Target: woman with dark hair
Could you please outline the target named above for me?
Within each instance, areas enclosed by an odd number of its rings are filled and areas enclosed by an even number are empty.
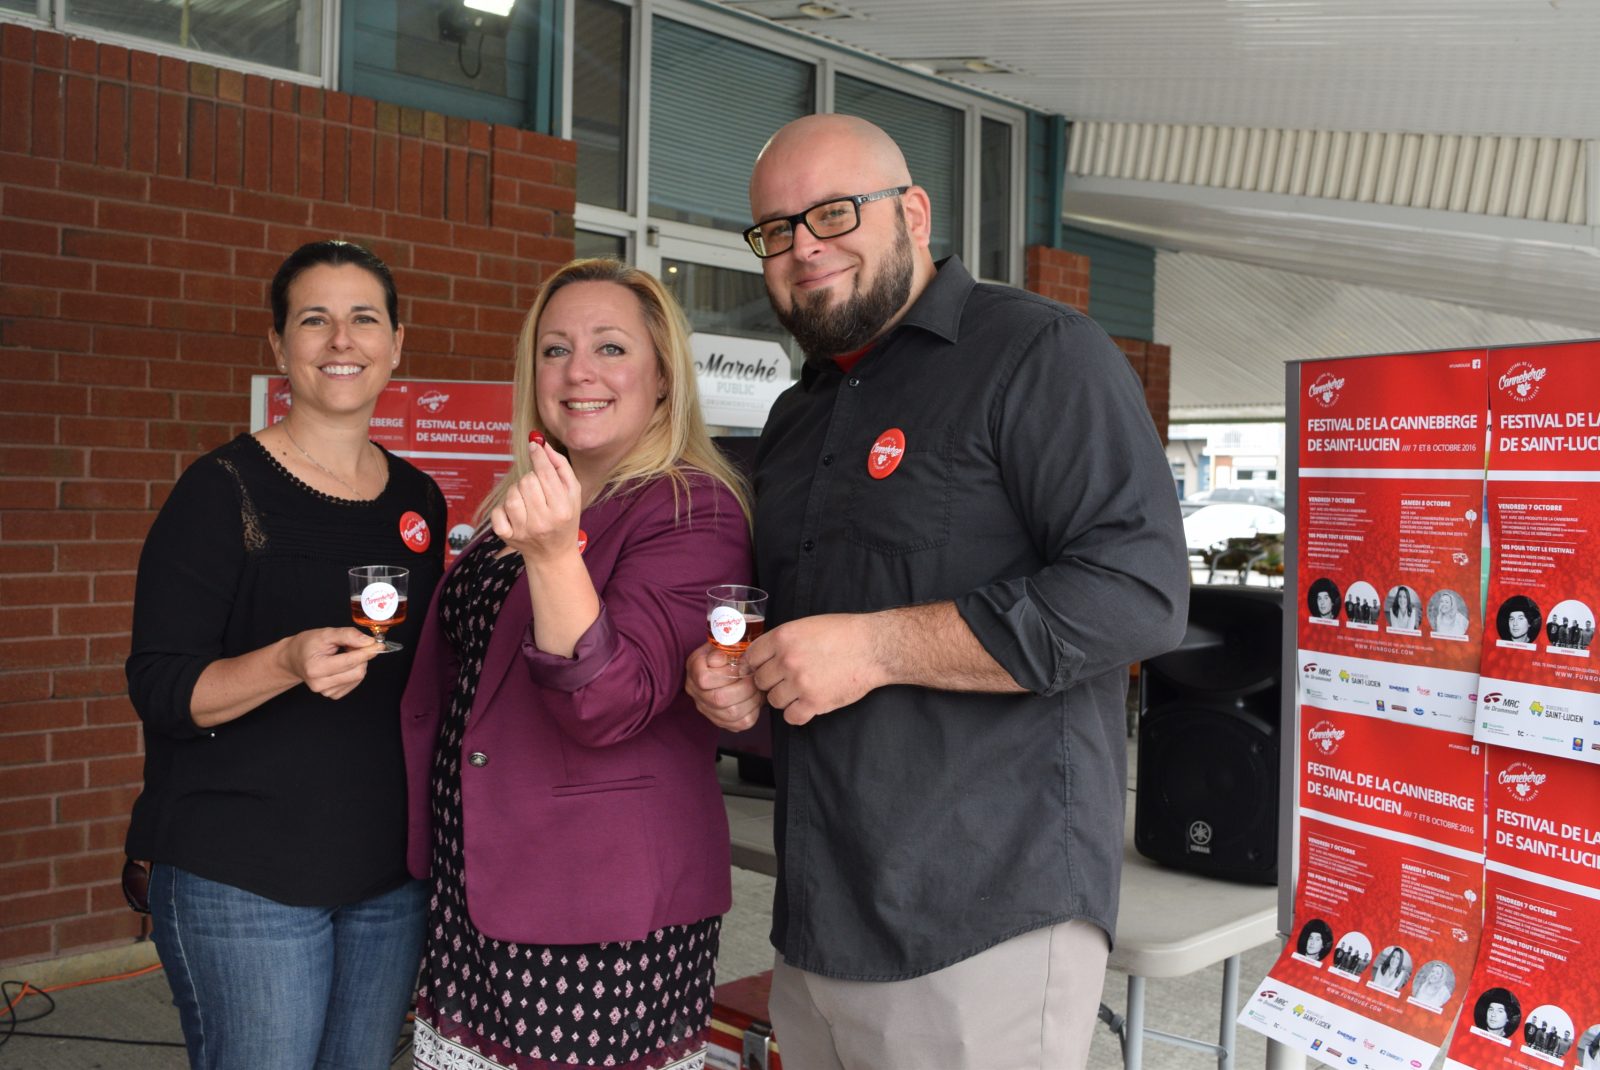
[[[411,809],[409,864],[433,889],[414,1040],[417,1067],[541,1070],[560,1065],[655,1068],[703,1065],[721,918],[731,900],[728,831],[714,766],[717,731],[684,693],[684,662],[707,637],[707,588],[747,581],[752,568],[743,485],[709,438],[700,413],[687,322],[656,278],[613,260],[578,260],[546,281],[525,321],[516,349],[512,468],[479,508],[480,530],[445,577],[425,627],[403,711]]]
[[[1413,590],[1405,585],[1399,585],[1394,590],[1387,608],[1388,616],[1388,624],[1391,629],[1416,630],[1420,624],[1420,610]]]
[[[421,945],[426,890],[405,869],[405,787],[398,710],[421,619],[443,567],[444,500],[433,480],[368,439],[370,416],[402,353],[393,279],[382,261],[358,245],[326,240],[305,245],[285,260],[272,282],[270,348],[288,382],[293,406],[282,423],[221,445],[192,464],[175,485],[151,528],[139,562],[127,672],[130,697],[145,726],[145,788],[135,803],[126,845],[131,858],[152,860],[148,893],[153,936],[178,1008],[192,1069],[292,1070],[387,1067],[410,1001]],[[370,564],[409,569],[409,614],[388,631],[403,647],[394,654],[352,623],[349,569]]]
[[[1481,993],[1474,1007],[1473,1016],[1474,1025],[1483,1032],[1497,1037],[1508,1038],[1514,1034],[1521,1020],[1520,1003],[1510,991],[1502,987],[1493,987]]]

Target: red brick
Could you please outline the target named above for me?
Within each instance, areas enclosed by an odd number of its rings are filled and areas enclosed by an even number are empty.
[[[213,424],[186,422],[152,422],[150,429],[150,445],[154,447],[198,453],[207,452],[231,440],[238,429],[230,424],[221,423]]]
[[[135,88],[129,91],[127,127],[127,165],[130,170],[143,173],[155,172],[158,146],[158,101],[155,92],[144,88]],[[134,53],[134,64],[138,66],[139,53]]]
[[[97,356],[75,355],[61,361],[61,380],[68,382],[80,382],[104,386],[126,386],[141,387],[147,384],[148,361],[140,359],[132,360]]]
[[[342,203],[347,200],[347,182],[348,160],[347,150],[348,132],[344,126],[329,125],[323,130],[324,140],[322,197],[325,202]]]
[[[113,603],[131,601],[134,595],[135,581],[135,573],[130,572],[115,574],[100,574],[92,577],[93,599],[101,603]]]
[[[159,360],[169,360],[177,348],[177,337],[173,332],[140,328],[108,326],[96,327],[93,340],[93,353],[102,356],[128,356]],[[148,296],[163,296],[162,286],[177,287],[181,279],[177,271],[158,271],[124,267],[108,270],[102,267],[99,272],[102,282],[108,282],[111,275],[130,276],[139,281],[131,282],[120,278],[116,284],[152,291]],[[135,385],[143,385],[147,377],[141,375]]]
[[[144,759],[142,755],[126,755],[88,761],[88,774],[90,788],[125,786],[129,785],[138,786],[143,782]]]
[[[231,106],[218,106],[214,116],[215,155],[214,166],[215,180],[219,186],[232,187],[240,185],[243,160],[244,116],[240,108]],[[224,76],[231,72],[219,72]]]
[[[180,397],[178,417],[183,420],[244,423],[249,417],[249,398],[218,395],[189,395]]]
[[[0,868],[0,888],[6,889],[6,896],[43,892],[51,887],[52,864],[43,860]]]
[[[92,665],[113,666],[120,671],[125,665],[131,649],[131,636],[126,632],[113,635],[103,635],[90,637],[89,663]]]
[[[121,851],[99,851],[55,859],[51,865],[56,886],[63,887],[114,881],[120,881],[120,876],[126,857]]]
[[[457,329],[472,329],[476,323],[475,309],[468,305],[457,303],[426,301],[412,301],[409,321],[421,325]]]
[[[35,444],[50,444],[59,442],[57,428],[58,419],[54,416],[38,415],[14,414],[0,421],[0,442]]]
[[[54,672],[52,693],[56,697],[67,698],[109,695],[125,691],[127,686],[126,677],[121,667],[107,668],[64,669]]]
[[[0,638],[33,637],[53,634],[54,611],[48,607],[32,608],[12,608],[0,607]],[[16,727],[7,715],[0,722],[0,727],[10,730]]]
[[[70,478],[84,475],[84,458],[83,451],[66,447],[42,447],[6,446],[0,448],[0,470],[14,476],[37,476],[53,478]]]
[[[296,191],[297,162],[296,119],[292,114],[280,112],[271,116],[272,153],[268,163],[269,187],[273,192],[293,196]]]
[[[187,211],[195,210],[228,214],[231,210],[231,191],[217,186],[211,181],[198,181],[168,178],[163,176],[153,176],[148,179],[149,199],[156,204],[167,205]],[[176,235],[179,231],[177,226],[163,232]]]
[[[42,287],[30,287],[8,284],[0,286],[0,316],[11,316],[46,319],[56,317],[59,309],[59,294],[55,290]]]
[[[270,186],[273,157],[272,130],[272,115],[251,108],[244,113],[243,151],[241,184],[247,188],[266,191]]]
[[[151,511],[128,512],[124,511],[108,511],[93,516],[93,530],[95,538],[101,540],[133,540],[142,541],[146,536],[155,518],[155,513]]]
[[[7,118],[0,126],[0,150],[20,154],[31,153],[32,132],[31,127],[32,108],[31,103],[32,84],[31,55],[28,62],[0,61],[0,101],[4,102]],[[0,30],[12,29],[1,25]]]
[[[145,298],[74,292],[61,294],[60,315],[63,320],[85,321],[142,326],[150,323],[150,301]]]
[[[252,107],[267,107],[271,105],[272,99],[272,89],[271,82],[262,76],[250,74],[245,76],[244,91],[244,101]]]
[[[56,890],[47,892],[6,898],[3,906],[9,926],[82,914],[88,909],[87,890],[80,889]]]
[[[81,789],[86,781],[86,770],[82,762],[68,762],[0,768],[0,799],[21,798],[27,796],[47,796]],[[5,860],[4,852],[0,852],[0,860]]]
[[[54,925],[56,947],[63,953],[78,949],[88,949],[99,945],[120,944],[143,935],[141,916],[123,907],[117,910],[121,894],[119,884],[113,891],[114,903],[104,912],[59,922]],[[104,888],[96,889],[97,893],[104,892]]]
[[[399,145],[397,197],[396,208],[403,214],[409,216],[420,216],[423,210],[422,144],[412,139],[402,139]]]
[[[45,858],[82,851],[85,837],[81,828],[44,827],[4,835],[0,835],[0,862],[12,862],[30,859]],[[9,805],[14,797],[9,792],[6,796]]]
[[[93,481],[84,480],[62,483],[60,498],[61,508],[94,510],[105,509],[141,509],[145,507],[148,497],[145,487],[137,483],[113,481]]]
[[[396,214],[384,215],[387,234],[396,239],[401,239],[423,245],[429,245],[448,248],[455,244],[454,228],[448,221],[421,218]],[[399,265],[390,263],[392,269]]]
[[[141,544],[135,541],[119,542],[107,542],[95,541],[86,543],[65,543],[58,547],[58,567],[62,572],[131,570],[137,566]]]
[[[189,74],[187,62],[174,57],[162,56],[159,60],[159,83],[163,88],[177,92],[187,91]]]
[[[187,174],[190,178],[209,183],[216,179],[216,105],[210,101],[191,98],[188,102],[187,159]]]
[[[147,425],[141,421],[68,417],[62,417],[59,433],[61,444],[81,446],[117,446],[133,448],[140,448],[147,445]]]
[[[166,451],[110,450],[93,450],[90,457],[89,472],[90,477],[104,479],[171,480],[175,475],[173,469],[174,459],[172,454]]]
[[[95,84],[92,79],[74,75],[66,78],[65,113],[71,120],[65,123],[65,142],[63,155],[66,159],[92,164],[96,158],[96,124],[88,119],[95,115]]]
[[[374,138],[373,181],[373,197],[371,202],[374,207],[387,211],[396,210],[399,175],[399,140],[391,134],[380,134]],[[354,203],[363,203],[353,197]]]
[[[57,762],[80,759],[127,755],[136,749],[139,741],[138,730],[133,724],[52,732],[48,736],[52,759]]]
[[[119,694],[100,698],[90,699],[85,703],[88,723],[92,725],[138,725],[139,718],[126,694]]]
[[[323,122],[319,119],[303,118],[298,121],[299,162],[297,192],[302,198],[321,198],[323,194],[324,163]]]
[[[27,545],[21,544],[11,544],[4,555],[0,555],[0,573],[17,575],[52,572],[55,566],[55,547],[50,544]]]
[[[129,824],[129,817],[125,815],[119,818],[91,822],[87,824],[87,847],[92,850],[120,847],[124,844]],[[107,759],[101,761],[114,762],[120,759]],[[99,762],[90,762],[91,769]]]
[[[231,211],[235,216],[256,220],[305,226],[311,218],[310,203],[292,197],[241,190],[236,190],[231,193],[232,206]]]
[[[374,134],[368,129],[352,129],[349,133],[347,191],[349,203],[361,206],[373,205]]]
[[[90,264],[72,262],[55,257],[44,257],[21,253],[6,253],[0,260],[0,282],[52,287],[56,289],[91,290],[93,283],[93,268]]]
[[[420,212],[426,217],[441,218],[445,215],[445,149],[438,144],[425,144],[421,150]]]
[[[33,30],[21,25],[8,24],[0,26],[0,54],[7,58],[30,61],[34,58],[35,34]]]
[[[8,732],[77,728],[85,725],[85,705],[82,699],[11,702],[0,708],[0,724]],[[0,739],[0,748],[5,744]]]
[[[37,700],[51,697],[51,674],[44,672],[18,672],[12,673],[0,674],[0,694],[7,695],[7,702],[21,702]],[[4,581],[0,581],[0,594],[5,590]]]
[[[57,816],[59,822],[70,823],[127,814],[139,792],[139,788],[131,786],[59,795],[57,802]]]
[[[204,213],[190,212],[185,215],[183,233],[185,238],[195,241],[218,243],[238,247],[259,249],[263,247],[265,235],[265,225],[251,220]]]
[[[451,149],[448,154],[446,166],[446,215],[449,219],[460,222],[476,222],[468,216],[468,153],[459,149]]]
[[[7,800],[0,807],[0,832],[8,833],[26,829],[46,828],[53,821],[53,801],[46,797],[33,797],[26,799]]]
[[[236,305],[260,306],[265,299],[265,284],[259,280],[221,276],[213,276],[191,273],[184,277],[182,297],[186,300]]]
[[[68,229],[63,230],[61,242],[64,256],[140,264],[148,263],[150,252],[150,238],[126,234],[111,234],[90,230]]]
[[[0,217],[0,249],[52,256],[58,255],[61,248],[61,228],[48,224],[29,223]]]
[[[27,384],[9,383],[0,393],[0,412],[80,414],[87,411],[88,399],[87,391],[83,387],[48,384]],[[65,325],[35,325],[11,323],[0,325],[0,340],[3,344],[22,347],[39,347],[47,345],[52,348],[75,349],[78,345],[61,345],[63,341],[77,343],[77,335],[65,333],[70,329]]]
[[[184,214],[179,210],[148,205],[122,203],[114,201],[100,201],[97,224],[103,229],[134,232],[162,236],[169,236],[180,232]]]
[[[111,389],[93,389],[90,395],[90,414],[100,416],[161,418],[170,418],[173,407],[171,394],[164,391]]]
[[[233,389],[233,377],[231,368],[223,366],[173,361],[164,361],[150,365],[150,386],[154,388],[181,389],[196,391],[224,392]],[[164,443],[161,448],[167,448]]]
[[[4,175],[7,184],[55,190],[60,184],[60,174],[63,167],[75,169],[77,165],[69,164],[64,165],[55,161],[18,153],[0,153],[0,174]]]
[[[48,737],[41,733],[29,733],[0,737],[0,766],[4,766],[41,763],[48,760]]]
[[[94,226],[94,200],[86,196],[8,185],[4,191],[3,209],[6,215],[18,218],[83,226]]]
[[[267,248],[275,250],[292,250],[308,242],[326,239],[328,235],[322,229],[308,226],[300,227],[273,224],[268,226],[265,244]],[[382,258],[382,253],[376,249],[371,250]]]
[[[156,302],[152,308],[151,325],[158,328],[177,329],[187,333],[180,336],[180,353],[182,344],[191,339],[210,349],[214,359],[227,361],[229,355],[217,349],[217,340],[200,337],[206,332],[225,334],[232,329],[234,317],[231,308],[210,304],[200,304],[171,300]]]
[[[158,266],[214,273],[228,273],[231,269],[231,252],[225,247],[198,244],[188,241],[173,239],[150,239],[149,254],[150,263]]]
[[[0,929],[0,962],[15,961],[27,961],[46,957],[54,951],[53,928],[49,923]],[[8,30],[16,27],[6,26]]]
[[[54,506],[56,497],[55,484],[49,481],[31,480],[0,480],[0,509],[20,508],[25,509]]]
[[[62,150],[63,76],[56,72],[42,69],[34,69],[32,83],[32,154],[39,157],[60,158]]]
[[[83,639],[76,637],[63,638],[44,638],[12,640],[0,645],[0,669],[43,668],[66,665],[81,665],[85,663],[88,655],[87,646]],[[0,791],[0,799],[6,796]]]

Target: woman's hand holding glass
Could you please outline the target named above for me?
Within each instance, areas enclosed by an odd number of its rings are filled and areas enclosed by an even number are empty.
[[[550,560],[578,550],[579,524],[582,508],[583,490],[567,459],[544,441],[536,432],[529,442],[531,470],[518,481],[502,503],[490,513],[491,528],[510,548],[531,559]]]
[[[284,670],[304,683],[313,693],[336,700],[352,692],[365,678],[368,662],[385,651],[381,643],[368,633],[353,626],[309,629],[289,636],[279,649],[280,664]]]

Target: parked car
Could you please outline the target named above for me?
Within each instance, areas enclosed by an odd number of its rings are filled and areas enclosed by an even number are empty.
[[[1286,526],[1285,513],[1268,505],[1229,502],[1204,505],[1184,517],[1183,523],[1189,552],[1194,553],[1226,546],[1230,539],[1253,539],[1263,536],[1282,537]]]
[[[1227,503],[1261,505],[1282,511],[1285,507],[1285,500],[1282,490],[1273,486],[1236,486],[1215,488],[1200,491],[1181,500],[1180,504],[1182,512],[1186,517],[1208,505]]]

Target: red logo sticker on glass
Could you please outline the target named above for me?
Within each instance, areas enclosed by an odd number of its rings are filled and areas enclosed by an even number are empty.
[[[577,542],[580,555],[582,555],[586,549],[588,538],[587,533],[580,529],[578,533],[578,538]]]
[[[867,467],[869,475],[875,479],[882,479],[893,473],[900,463],[905,452],[905,435],[899,428],[890,428],[881,434],[870,449]]]
[[[400,518],[399,529],[402,538],[408,547],[415,552],[421,553],[427,550],[431,542],[431,533],[425,519],[415,511],[408,511]]]

